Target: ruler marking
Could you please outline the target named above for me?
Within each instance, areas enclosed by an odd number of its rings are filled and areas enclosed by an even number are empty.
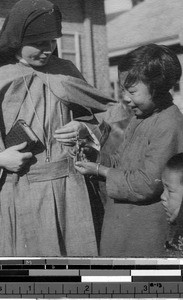
[[[118,291],[115,292],[114,285],[110,285],[110,292],[108,289],[107,283],[102,285],[91,283],[91,291],[92,293],[88,294],[86,294],[84,289],[82,289],[83,285],[81,283],[81,291],[76,283],[76,291],[75,289],[73,290],[71,285],[69,288],[66,293],[66,295],[72,295],[76,294],[82,296],[87,295],[88,299],[89,297],[90,299],[93,292],[94,285],[96,287],[94,295],[107,295],[113,297],[114,294],[118,295],[119,294],[127,295],[129,296],[133,294],[135,298],[139,295],[144,295],[143,289],[140,290],[140,285],[139,288],[139,292],[137,289],[136,283],[132,284],[127,284],[126,287],[124,285],[124,291],[121,290],[121,285],[119,282]],[[164,284],[166,283],[161,284],[159,283],[154,283],[154,290],[150,290],[150,283],[144,284],[144,285],[148,287],[148,294],[145,295],[153,295],[153,294],[160,297],[160,295],[177,295],[175,294],[181,295],[180,291],[180,287],[178,283],[174,285],[174,289],[172,284],[168,289],[168,282],[167,285],[166,292]],[[28,290],[22,291],[20,285],[18,286],[18,290],[17,289],[15,293],[15,290],[16,286],[12,285],[10,284],[12,283],[6,283],[6,293],[7,295],[7,290],[8,284],[10,290],[8,294],[13,295],[17,295],[17,291],[18,291],[22,299],[23,298],[23,294],[28,295]],[[43,296],[43,298],[50,294],[57,295],[61,294],[57,292],[56,285],[53,293],[51,293],[51,286],[49,286],[53,283],[48,283],[47,290],[46,288],[46,284],[44,290],[42,286],[39,291],[39,287],[38,286],[37,294],[39,294]],[[62,290],[66,288],[66,284],[62,284]],[[159,290],[160,286],[158,285],[162,285],[162,290]],[[152,285],[153,288],[153,282],[151,285]],[[162,292],[163,289],[163,294]],[[35,290],[34,293],[35,295]]]
[[[156,280],[153,282],[144,282],[138,281],[140,276],[136,276],[136,281],[130,282],[126,285],[119,282],[108,286],[109,282],[105,282],[98,284],[95,282],[90,282],[86,285],[78,282],[70,281],[70,286],[67,287],[67,283],[56,282],[62,285],[55,285],[53,291],[52,290],[51,285],[54,284],[54,281],[44,281],[45,277],[43,275],[43,281],[34,282],[34,278],[31,284],[31,291],[29,291],[28,286],[26,281],[21,281],[23,279],[17,275],[17,279],[18,277],[21,282],[19,282],[11,281],[11,276],[3,283],[3,287],[0,288],[1,294],[1,298],[4,293],[10,295],[14,298],[18,292],[21,298],[23,298],[23,295],[34,296],[37,289],[37,284],[43,284],[38,294],[44,298],[49,295],[57,295],[63,297],[65,291],[67,298],[70,294],[75,298],[77,293],[77,295],[86,296],[86,294],[88,298],[91,298],[93,294],[95,296],[100,295],[105,298],[105,293],[111,298],[115,298],[114,294],[118,295],[121,294],[127,297],[133,295],[136,299],[141,294],[143,298],[146,295],[150,296],[154,295],[158,297],[165,295],[173,296],[177,294],[180,296],[183,295],[183,285],[182,281],[179,281],[171,275],[168,281],[166,281],[166,277],[162,273],[162,278],[158,278],[163,282],[158,282],[152,275],[152,279]],[[35,268],[39,269],[39,264],[32,260],[27,259],[24,263],[27,267],[31,266],[35,266]],[[79,268],[78,273],[80,278],[82,273]],[[101,272],[103,268],[105,275],[106,270],[104,265],[101,269]],[[144,281],[148,279],[145,275],[144,276]],[[65,269],[70,269],[67,265]],[[1,264],[0,269],[1,270],[3,269]],[[121,272],[124,272],[123,268]],[[59,269],[59,263],[58,266]]]

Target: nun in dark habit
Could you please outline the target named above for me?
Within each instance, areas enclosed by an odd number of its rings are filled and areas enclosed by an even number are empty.
[[[102,215],[102,208],[96,192],[90,188],[93,198],[89,194],[84,176],[77,172],[74,167],[75,157],[75,148],[80,139],[92,141],[96,149],[100,149],[100,140],[104,138],[102,130],[94,114],[106,111],[113,101],[88,84],[74,65],[70,61],[58,58],[52,54],[56,46],[56,38],[61,37],[61,12],[57,6],[46,0],[21,0],[15,4],[5,21],[0,34],[0,91],[1,111],[0,126],[1,130],[0,145],[1,188],[0,193],[0,256],[98,256],[97,244],[100,232],[100,211]],[[26,142],[5,149],[5,137],[19,118],[23,120],[28,124],[39,139],[39,143],[32,151],[26,150]]]

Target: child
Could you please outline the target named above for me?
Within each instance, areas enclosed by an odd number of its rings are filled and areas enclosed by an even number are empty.
[[[0,256],[94,256],[98,255],[95,222],[92,214],[89,196],[84,177],[75,171],[73,162],[72,149],[76,144],[77,138],[86,138],[91,135],[97,149],[102,134],[98,123],[93,114],[108,109],[106,104],[113,102],[88,84],[74,65],[69,61],[58,58],[52,54],[56,46],[56,39],[61,36],[61,14],[58,7],[48,0],[21,0],[15,4],[5,21],[0,36],[0,88],[1,114],[0,127],[1,131],[0,146],[0,166],[3,171],[1,181],[0,204]],[[3,142],[7,133],[18,119],[24,119],[36,134],[44,147],[31,152],[20,152],[25,148],[26,143],[10,147],[5,150]]]
[[[179,153],[168,160],[162,175],[162,181],[164,190],[161,196],[162,203],[165,209],[167,216],[168,223],[170,224],[170,228],[169,235],[168,239],[166,243],[166,247],[167,255],[176,257],[183,256],[183,202],[182,204],[183,196],[183,153]]]
[[[118,66],[120,84],[124,100],[133,111],[134,115],[125,131],[124,140],[115,155],[110,156],[106,153],[101,153],[100,159],[98,164],[89,162],[76,162],[76,169],[83,174],[91,174],[98,175],[106,180],[106,187],[108,198],[105,207],[105,211],[100,248],[100,252],[101,256],[123,257],[161,257],[165,255],[164,245],[166,237],[167,224],[165,213],[161,204],[160,197],[162,190],[162,185],[160,181],[162,171],[167,160],[173,155],[183,150],[183,117],[178,108],[173,104],[171,95],[169,91],[180,78],[181,74],[181,68],[179,60],[173,52],[166,47],[154,44],[150,44],[138,48],[125,55]]]

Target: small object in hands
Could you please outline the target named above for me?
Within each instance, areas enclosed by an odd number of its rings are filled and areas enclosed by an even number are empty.
[[[82,149],[83,143],[84,140],[81,139],[80,141],[79,137],[79,133],[78,132],[76,137],[75,152],[75,162],[78,161],[83,161],[85,157],[83,153],[83,147]]]
[[[8,133],[5,138],[5,147],[7,148],[20,144],[24,142],[27,142],[27,146],[23,149],[22,148],[21,152],[28,152],[32,150],[34,150],[33,149],[39,141],[39,139],[33,131],[26,123],[24,120],[20,119],[13,125],[13,126]]]
[[[75,151],[76,155],[75,156],[75,161],[80,161],[81,160],[80,157],[80,150],[82,149],[80,149],[79,134],[77,134],[75,148],[76,153]]]

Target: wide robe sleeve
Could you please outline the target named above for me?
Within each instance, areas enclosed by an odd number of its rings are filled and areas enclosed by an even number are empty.
[[[77,69],[72,62],[58,58],[52,57],[47,65],[40,70],[36,69],[34,71],[42,80],[47,86],[49,80],[49,87],[54,95],[61,99],[64,103],[72,108],[74,113],[74,117],[82,116],[86,116],[89,112],[96,113],[105,112],[108,108],[117,102],[106,95],[94,87],[87,83],[81,74]]]
[[[135,170],[127,169],[110,168],[106,181],[106,188],[109,197],[126,202],[137,202],[148,201],[160,195],[162,191],[161,176],[162,171],[168,159],[176,153],[183,151],[183,131],[181,127],[183,124],[182,118],[179,123],[176,119],[169,120],[171,119],[164,117],[166,118],[161,118],[156,123],[150,134],[144,159]],[[106,153],[101,159],[101,164],[106,160],[106,165],[110,166],[117,167],[120,159],[119,152],[113,157],[109,157]]]
[[[110,130],[110,126],[104,122],[102,126],[95,115],[107,111],[108,108],[116,103],[116,101],[110,98],[86,82],[81,73],[77,69],[72,62],[58,58],[53,56],[47,65],[40,68],[34,68],[18,63],[6,65],[0,68],[0,94],[2,99],[4,94],[13,84],[17,85],[16,93],[21,92],[20,99],[23,99],[23,97],[26,92],[26,88],[24,84],[23,77],[24,77],[28,87],[33,79],[38,76],[41,80],[51,91],[72,113],[73,119],[82,122],[84,122],[96,137],[99,142],[102,143],[106,140]],[[16,107],[18,107],[19,99],[15,100]],[[69,120],[66,115],[66,119],[64,122]],[[18,98],[17,94],[15,98]]]
[[[52,64],[49,70],[49,86],[54,95],[59,98],[72,112],[73,119],[82,122],[84,122],[91,131],[94,134],[101,145],[105,142],[107,138],[110,131],[110,126],[105,122],[99,122],[95,114],[98,114],[107,111],[107,109],[114,105],[116,101],[110,98],[97,89],[90,85],[86,81],[81,74],[73,64],[69,61],[54,58],[51,60]],[[37,75],[41,78],[45,84],[47,84],[46,73],[42,72],[36,71]],[[63,71],[59,75],[57,72],[58,67]]]

